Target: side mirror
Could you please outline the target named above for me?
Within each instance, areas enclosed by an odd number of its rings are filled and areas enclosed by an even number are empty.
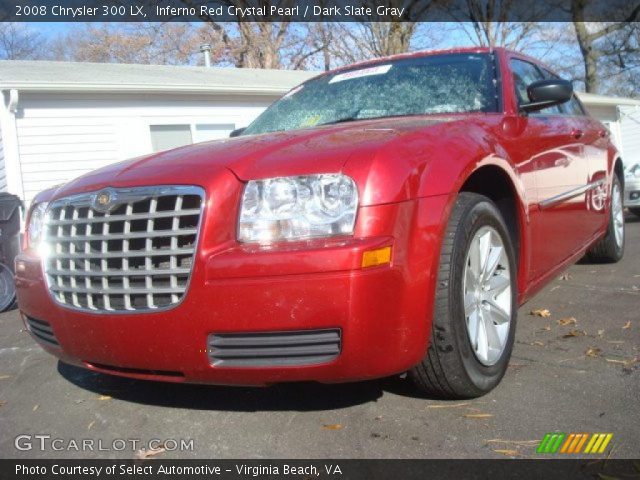
[[[239,136],[243,133],[246,128],[246,127],[242,128],[239,128],[231,131],[229,135],[230,138]]]
[[[519,106],[523,111],[528,112],[537,111],[548,107],[561,104],[571,100],[573,93],[573,87],[570,81],[559,79],[548,79],[534,82],[527,87],[527,92],[530,102]]]

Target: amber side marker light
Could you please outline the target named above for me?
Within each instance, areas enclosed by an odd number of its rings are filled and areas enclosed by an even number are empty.
[[[362,259],[362,268],[372,267],[387,264],[389,264],[391,259],[391,246],[381,248],[364,252]]]

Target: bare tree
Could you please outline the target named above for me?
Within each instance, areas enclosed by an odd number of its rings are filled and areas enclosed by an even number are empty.
[[[197,29],[187,23],[113,24],[104,23],[100,24],[89,24],[72,31],[52,42],[50,56],[58,60],[117,63],[169,64],[177,65],[194,64],[199,61],[198,47],[202,40]],[[213,56],[217,61],[222,55],[222,49],[214,49]]]
[[[44,40],[39,33],[31,29],[28,25],[19,23],[0,23],[0,59],[11,60],[27,60],[40,59],[46,56],[44,49]]]
[[[539,42],[537,32],[540,27],[539,21],[543,19],[547,12],[548,7],[540,2],[516,2],[512,0],[488,0],[484,1],[472,0],[462,0],[455,3],[447,12],[451,18],[458,22],[459,26],[473,44],[485,47],[504,47],[512,49],[524,50]],[[517,21],[521,19],[527,21]]]
[[[237,67],[264,68],[283,68],[283,63],[281,57],[281,51],[287,44],[290,22],[286,15],[281,18],[274,18],[266,22],[264,17],[257,17],[250,14],[232,23],[220,22],[214,17],[204,12],[199,18],[207,24],[200,31],[201,36],[214,35],[222,45],[224,57],[233,65]],[[289,9],[295,5],[295,0],[278,0],[269,2],[268,0],[217,0],[215,5],[232,6],[247,10],[251,8],[264,8],[269,11],[268,7],[272,5],[283,9]],[[179,0],[185,5],[194,6],[194,0]]]
[[[623,33],[617,37],[628,41],[634,38],[633,32],[639,28],[637,22],[640,17],[640,5],[636,5],[627,15],[625,21],[621,22],[593,23],[585,21],[589,2],[585,0],[571,0],[571,14],[576,36],[584,66],[584,84],[587,92],[598,92],[600,88],[600,74],[598,70],[602,61],[617,56],[623,48],[628,56],[629,50],[636,54],[640,54],[640,50],[632,44],[623,42],[623,45],[613,43],[617,48],[606,48],[612,46],[611,40],[613,34],[619,34],[625,30],[630,31],[629,36]]]

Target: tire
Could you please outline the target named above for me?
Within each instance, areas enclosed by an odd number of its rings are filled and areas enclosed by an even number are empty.
[[[630,207],[629,210],[630,212],[639,217],[640,217],[640,207]]]
[[[0,263],[0,313],[10,309],[14,306],[16,298],[16,293],[13,272],[5,265]]]
[[[609,213],[608,226],[605,236],[594,246],[589,250],[586,256],[587,260],[594,263],[615,263],[622,259],[624,253],[625,239],[625,230],[623,206],[623,190],[619,178],[614,174],[611,189],[611,207]]]
[[[458,196],[448,224],[441,251],[430,344],[425,358],[409,372],[409,376],[421,392],[440,398],[464,399],[482,396],[497,386],[506,371],[514,342],[517,312],[517,271],[514,249],[505,223],[498,209],[490,199],[478,194],[463,192]],[[487,231],[491,242],[502,243],[498,266],[486,282],[497,290],[481,291],[474,287],[472,264],[475,258],[482,259],[482,253],[472,257],[472,249],[486,244]],[[500,351],[487,349],[492,352],[493,358],[482,354],[480,335],[484,330],[486,340],[494,335],[486,335],[487,327],[494,333],[500,331],[503,344]],[[490,303],[502,305],[502,316]],[[492,247],[485,258],[489,258],[499,250]],[[492,297],[492,292],[497,292],[498,283],[503,291],[496,297]],[[500,318],[500,323],[485,324],[483,318],[488,322]],[[470,308],[465,309],[464,298]]]

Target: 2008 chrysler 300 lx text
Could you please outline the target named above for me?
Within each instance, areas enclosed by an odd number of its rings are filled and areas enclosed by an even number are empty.
[[[233,138],[175,149],[103,168],[37,196],[29,214],[25,250],[16,261],[19,304],[27,328],[44,349],[66,362],[101,372],[144,379],[247,385],[292,381],[340,382],[378,377],[407,371],[421,390],[447,397],[475,397],[494,388],[505,372],[514,341],[517,308],[560,271],[587,253],[594,261],[617,261],[623,256],[622,163],[605,127],[586,113],[568,83],[534,60],[506,50],[469,49],[398,56],[342,68],[319,76],[292,90]]]

